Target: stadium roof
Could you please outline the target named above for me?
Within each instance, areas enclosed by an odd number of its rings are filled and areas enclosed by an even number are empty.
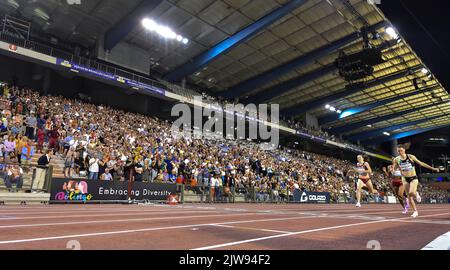
[[[378,7],[366,0],[270,0],[259,1],[243,0],[161,0],[154,1],[126,0],[107,1],[103,0],[82,1],[82,5],[69,5],[61,1],[40,1],[10,0],[0,2],[0,12],[10,14],[17,12],[31,20],[38,29],[61,38],[92,47],[100,36],[106,36],[105,47],[113,47],[121,40],[146,50],[155,64],[154,68],[165,74],[166,79],[176,81],[186,78],[190,83],[217,95],[229,98],[240,97],[240,102],[280,103],[281,114],[295,117],[306,111],[317,117],[323,125],[340,134],[345,133],[355,140],[368,138],[369,131],[374,131],[373,137],[386,136],[379,132],[389,127],[389,133],[396,134],[450,125],[450,95],[416,54],[411,46],[400,36],[396,39],[387,29],[392,26]],[[382,47],[385,63],[376,66],[374,74],[359,85],[350,86],[339,74],[333,63],[342,50],[347,54],[359,51],[364,47],[360,30],[365,28],[369,33],[371,47]],[[168,26],[189,39],[189,44],[168,41],[151,34],[142,27],[140,21],[145,16]],[[326,103],[350,116],[339,119],[337,114],[325,108]]]

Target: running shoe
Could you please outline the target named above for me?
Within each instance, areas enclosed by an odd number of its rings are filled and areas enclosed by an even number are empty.
[[[407,214],[408,212],[408,208],[405,207],[403,211],[402,210],[402,214]]]
[[[418,203],[421,203],[422,199],[418,192],[417,191],[416,199]]]
[[[416,218],[418,217],[418,213],[416,210],[411,216],[411,217]]]
[[[361,207],[361,205],[362,204],[358,203],[357,202],[356,207]]]

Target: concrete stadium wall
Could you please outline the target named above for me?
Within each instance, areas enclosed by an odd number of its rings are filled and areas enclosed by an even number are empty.
[[[111,63],[121,66],[149,75],[150,67],[150,57],[148,52],[135,46],[123,41],[118,44],[108,53],[104,51],[103,42],[104,38],[101,38],[97,44],[97,51],[96,53],[98,58]]]

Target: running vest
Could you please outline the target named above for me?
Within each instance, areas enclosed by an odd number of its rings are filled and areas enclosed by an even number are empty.
[[[401,171],[403,173],[415,172],[414,162],[411,160],[410,159],[408,154],[406,160],[402,160],[400,156],[398,159],[398,163]]]
[[[402,175],[401,171],[397,169],[398,170],[396,170],[391,174],[395,177],[401,177]]]
[[[369,177],[368,176],[368,173],[366,172],[366,168],[364,164],[358,163],[357,164],[357,169],[356,169],[358,173],[360,178],[361,178],[361,176],[365,178]]]
[[[393,171],[392,172],[392,168],[393,166],[391,165],[388,167],[389,171],[388,171],[391,176],[394,177],[401,177],[402,175],[401,170],[397,169]]]

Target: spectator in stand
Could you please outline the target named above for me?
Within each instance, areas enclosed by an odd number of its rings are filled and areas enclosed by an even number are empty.
[[[37,129],[41,129],[44,130],[45,128],[46,120],[44,116],[44,114],[40,114],[39,118],[38,118],[36,123]]]
[[[2,159],[4,163],[4,160],[5,150],[4,139],[0,137],[0,157],[4,159]]]
[[[210,184],[210,202],[214,202],[216,199],[216,193],[219,193],[218,188],[219,190],[219,180],[216,174],[213,174],[215,175],[211,177]]]
[[[6,172],[5,183],[6,186],[9,192],[17,192],[17,189],[21,189],[23,184],[23,171],[22,169],[17,162],[16,156],[12,156],[11,161],[12,164],[7,166]],[[14,184],[16,185],[16,189],[13,189],[12,186]]]
[[[64,159],[64,177],[67,178],[71,178],[72,176],[72,168],[74,167],[76,152],[75,154],[75,150],[72,146],[68,151]]]
[[[54,129],[54,125],[52,120],[51,117],[48,117],[44,126],[44,130],[46,134],[46,142],[49,142],[50,138],[50,132]]]
[[[54,126],[53,129],[48,132],[49,136],[49,139],[48,148],[53,150],[53,154],[56,154],[58,151],[59,146],[58,141],[59,135],[58,127]]]
[[[26,124],[26,131],[25,135],[31,140],[34,140],[35,131],[37,124],[37,120],[35,114],[34,116],[34,112],[31,112],[29,116],[27,117],[25,122]]]
[[[16,143],[13,136],[11,135],[10,134],[4,142],[5,149],[4,152],[5,161],[7,162],[9,161],[10,153],[15,153]]]
[[[41,128],[40,127],[37,131],[37,149],[38,153],[42,154],[44,142],[45,142],[45,131]]]
[[[25,171],[29,171],[30,168],[29,167],[31,163],[32,158],[35,153],[35,151],[34,142],[30,139],[25,141],[28,142],[22,147],[21,152],[22,153],[21,156],[22,161],[21,164],[25,166],[27,166]]]
[[[11,129],[11,133],[14,137],[15,136],[19,134],[23,134],[24,133],[23,128],[20,123],[21,122],[15,122],[13,127]]]
[[[100,180],[109,181],[113,180],[113,177],[110,172],[109,168],[106,168],[104,173],[100,176]]]
[[[93,157],[89,159],[89,179],[96,180],[98,179],[99,165],[99,160],[95,154]]]
[[[63,156],[67,156],[66,155],[69,150],[72,144],[73,146],[74,142],[74,138],[72,134],[70,133],[64,138],[63,143],[63,150],[64,148]]]
[[[22,134],[18,134],[18,135],[16,138],[16,146],[15,150],[17,159],[19,162],[19,164],[21,164],[22,158],[22,154],[23,148],[27,146],[28,142],[28,138],[25,136],[20,135]]]
[[[0,137],[2,137],[8,134],[8,129],[4,124],[4,122],[0,120]]]
[[[134,170],[134,181],[142,182],[143,180],[142,175],[143,177],[143,164],[142,157],[139,157],[139,158],[138,162],[135,163]],[[167,175],[167,172],[166,173]],[[164,182],[164,179],[163,180]]]

